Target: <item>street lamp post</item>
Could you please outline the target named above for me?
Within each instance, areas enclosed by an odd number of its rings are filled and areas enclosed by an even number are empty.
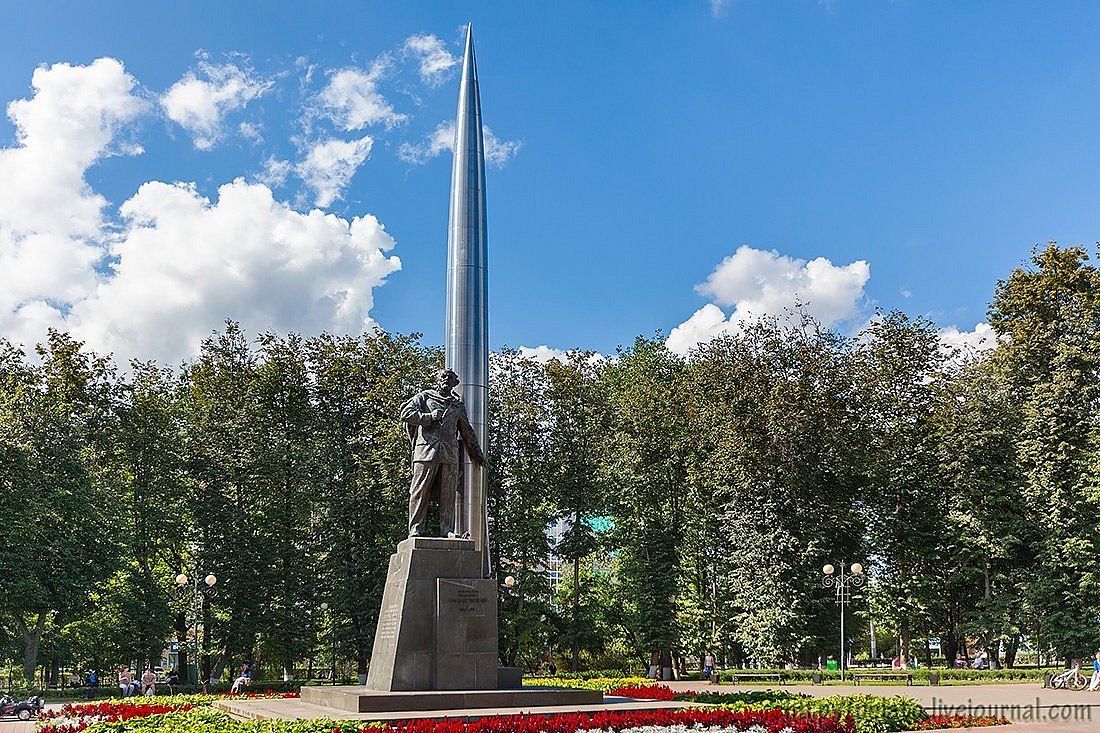
[[[336,632],[334,624],[332,620],[332,613],[330,613],[330,605],[326,602],[322,602],[319,607],[327,616],[329,622],[331,638],[331,681],[334,686],[336,683]]]
[[[839,663],[842,683],[845,679],[846,641],[844,627],[845,607],[850,600],[851,588],[861,586],[865,581],[862,564],[854,563],[850,566],[850,573],[845,573],[845,565],[842,561],[837,568],[830,564],[826,564],[822,569],[824,576],[822,580],[823,586],[827,588],[835,588],[836,603],[840,608],[840,658]]]
[[[179,597],[185,601],[187,610],[191,612],[194,601],[199,600],[199,607],[197,612],[193,613],[194,625],[194,635],[196,647],[196,673],[202,678],[203,639],[208,631],[204,622],[201,638],[199,634],[199,622],[205,606],[205,599],[214,594],[217,577],[212,573],[207,574],[200,584],[197,572],[195,577],[189,579],[185,573],[181,573],[176,576],[175,580]],[[209,675],[202,680],[203,692],[209,693]]]

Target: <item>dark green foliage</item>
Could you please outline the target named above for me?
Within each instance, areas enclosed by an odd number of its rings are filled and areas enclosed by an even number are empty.
[[[1084,249],[1049,246],[999,284],[989,317],[1002,341],[985,355],[950,353],[931,322],[896,312],[877,315],[858,338],[846,338],[801,317],[750,322],[684,356],[670,352],[662,338],[641,338],[611,359],[577,351],[543,364],[508,350],[494,356],[489,403],[488,482],[492,570],[518,581],[499,596],[502,662],[533,668],[550,652],[560,666],[683,667],[711,652],[722,666],[809,664],[838,653],[838,615],[831,590],[821,587],[822,564],[862,562],[871,582],[854,593],[845,629],[856,653],[865,653],[871,619],[888,656],[932,657],[924,641],[938,636],[948,660],[976,645],[1007,666],[1025,641],[1061,658],[1086,655],[1100,645],[1095,609],[1100,607],[1100,274]],[[175,598],[174,574],[218,575],[216,591],[202,610],[208,670],[224,674],[250,656],[269,677],[303,662],[327,670],[334,646],[344,676],[366,672],[389,553],[405,533],[409,442],[395,412],[442,363],[441,353],[411,337],[386,334],[250,337],[230,322],[179,372],[140,362],[119,373],[64,334],[51,333],[35,356],[0,341],[0,514],[28,520],[6,523],[0,545],[0,647],[32,676],[36,668],[158,661],[166,637],[185,634],[196,618]],[[546,530],[558,520],[566,531],[552,548]]]

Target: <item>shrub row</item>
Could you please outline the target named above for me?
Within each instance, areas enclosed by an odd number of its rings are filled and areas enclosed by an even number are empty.
[[[986,681],[1042,681],[1044,673],[1057,673],[1063,670],[1050,669],[1020,668],[989,670],[939,668],[918,668],[905,670],[917,681],[927,681],[930,673],[938,674],[941,680]],[[742,674],[766,673],[782,675],[785,681],[800,682],[810,682],[814,674],[820,674],[823,680],[840,680],[840,670],[792,669],[747,669],[745,670],[721,670],[718,674],[719,682],[729,683],[735,675]],[[863,672],[872,673],[888,673],[894,670],[880,668],[848,669],[846,675]]]
[[[103,685],[95,687],[77,687],[50,689],[35,693],[48,701],[71,700],[101,700],[119,697],[119,688],[114,685]],[[299,690],[304,682],[292,680],[288,682],[277,681],[267,682],[257,682],[250,688],[252,691],[267,690],[274,692],[294,692]],[[202,694],[202,685],[189,685],[172,685],[173,695],[183,695]],[[231,682],[224,682],[209,686],[212,694],[227,693],[231,690]],[[159,689],[166,690],[162,684]]]

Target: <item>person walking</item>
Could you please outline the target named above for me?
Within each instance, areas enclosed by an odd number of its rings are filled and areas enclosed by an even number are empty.
[[[1093,673],[1088,690],[1093,691],[1100,689],[1100,651],[1097,651],[1094,656],[1093,665]]]

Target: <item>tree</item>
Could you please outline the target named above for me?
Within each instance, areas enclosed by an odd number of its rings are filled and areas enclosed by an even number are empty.
[[[1100,437],[1097,420],[1100,404],[1100,271],[1088,262],[1089,254],[1080,247],[1059,248],[1054,242],[1032,256],[1031,267],[1015,269],[1007,279],[999,281],[988,317],[1000,340],[998,350],[1004,362],[1010,399],[1021,407],[1022,420],[1015,427],[1018,455],[1024,479],[1024,494],[1041,539],[1035,544],[1037,573],[1030,585],[1030,601],[1044,620],[1044,635],[1060,656],[1069,658],[1092,650],[1100,643],[1095,610],[1100,604],[1100,573],[1096,541],[1100,503],[1097,478]]]
[[[328,601],[343,645],[355,660],[359,676],[366,674],[388,567],[388,557],[406,533],[409,474],[409,439],[397,416],[400,405],[420,389],[443,364],[440,350],[419,345],[418,336],[399,336],[379,331],[357,337],[323,334],[308,341],[306,347],[314,383],[313,399],[317,410],[317,443],[324,481],[312,521],[318,549],[315,590],[310,602]]]
[[[23,678],[33,680],[44,633],[72,620],[84,609],[90,592],[117,568],[119,545],[112,508],[119,500],[106,481],[109,438],[113,431],[114,378],[106,360],[82,349],[83,344],[51,329],[46,344],[37,348],[40,364],[30,364],[24,353],[7,342],[0,342],[0,488],[0,514],[22,520],[9,523],[0,537],[0,575],[6,579],[0,588],[0,607],[6,610],[23,642]]]
[[[692,597],[707,601],[692,617],[699,657],[713,644],[722,655],[745,656],[761,664],[775,665],[798,659],[814,662],[823,648],[835,648],[833,600],[820,586],[820,568],[824,563],[863,557],[861,490],[865,484],[858,385],[849,341],[827,332],[804,316],[789,323],[766,318],[743,324],[741,331],[701,346],[691,357],[689,390],[692,395],[699,448],[688,486],[689,510],[685,546],[691,548],[687,564]]]
[[[491,525],[489,536],[493,570],[497,578],[513,577],[518,581],[513,588],[501,587],[499,597],[500,657],[507,666],[514,666],[523,656],[532,667],[538,654],[547,648],[551,609],[548,584],[544,575],[550,551],[546,530],[554,514],[550,494],[552,465],[548,459],[550,414],[546,395],[548,387],[546,371],[542,364],[523,358],[515,351],[505,350],[492,357],[488,412],[489,427],[487,504]]]
[[[867,391],[870,481],[868,507],[871,546],[879,556],[874,566],[879,611],[898,628],[901,657],[911,657],[910,643],[915,631],[928,628],[934,620],[931,610],[942,590],[936,574],[956,563],[945,551],[949,544],[944,521],[950,509],[949,493],[942,477],[936,440],[935,417],[943,385],[945,358],[933,323],[894,311],[880,316],[870,325],[860,351],[864,370],[861,381]]]
[[[563,638],[571,648],[571,671],[578,671],[581,651],[585,639],[590,639],[591,619],[585,617],[581,610],[587,605],[583,597],[587,589],[581,577],[581,563],[600,547],[592,522],[607,513],[606,490],[599,467],[605,451],[604,443],[610,430],[610,417],[602,376],[604,360],[593,352],[571,351],[563,358],[550,360],[545,367],[547,384],[545,398],[549,406],[547,447],[552,498],[558,518],[567,521],[567,528],[554,552],[563,559],[572,563],[572,595],[569,601],[569,621]]]
[[[96,608],[112,607],[115,619],[126,619],[124,640],[119,638],[113,649],[116,659],[141,659],[156,665],[173,625],[180,640],[186,639],[186,619],[171,607],[172,580],[183,566],[190,538],[191,506],[187,499],[181,443],[182,431],[179,385],[171,371],[149,362],[133,362],[130,377],[119,385],[117,428],[111,447],[112,486],[122,500],[116,514],[120,540],[125,543],[125,559],[118,574],[102,588]],[[186,675],[186,651],[181,644],[181,673]],[[96,637],[82,634],[83,639]]]
[[[613,487],[611,509],[614,524],[613,535],[619,558],[619,578],[624,604],[624,618],[628,636],[640,657],[653,667],[670,671],[678,644],[677,613],[678,579],[682,571],[680,539],[684,524],[684,490],[693,449],[692,413],[683,388],[684,360],[669,351],[661,341],[639,338],[629,350],[620,350],[617,360],[606,368],[605,377],[611,409],[611,431],[605,462],[608,485]]]

